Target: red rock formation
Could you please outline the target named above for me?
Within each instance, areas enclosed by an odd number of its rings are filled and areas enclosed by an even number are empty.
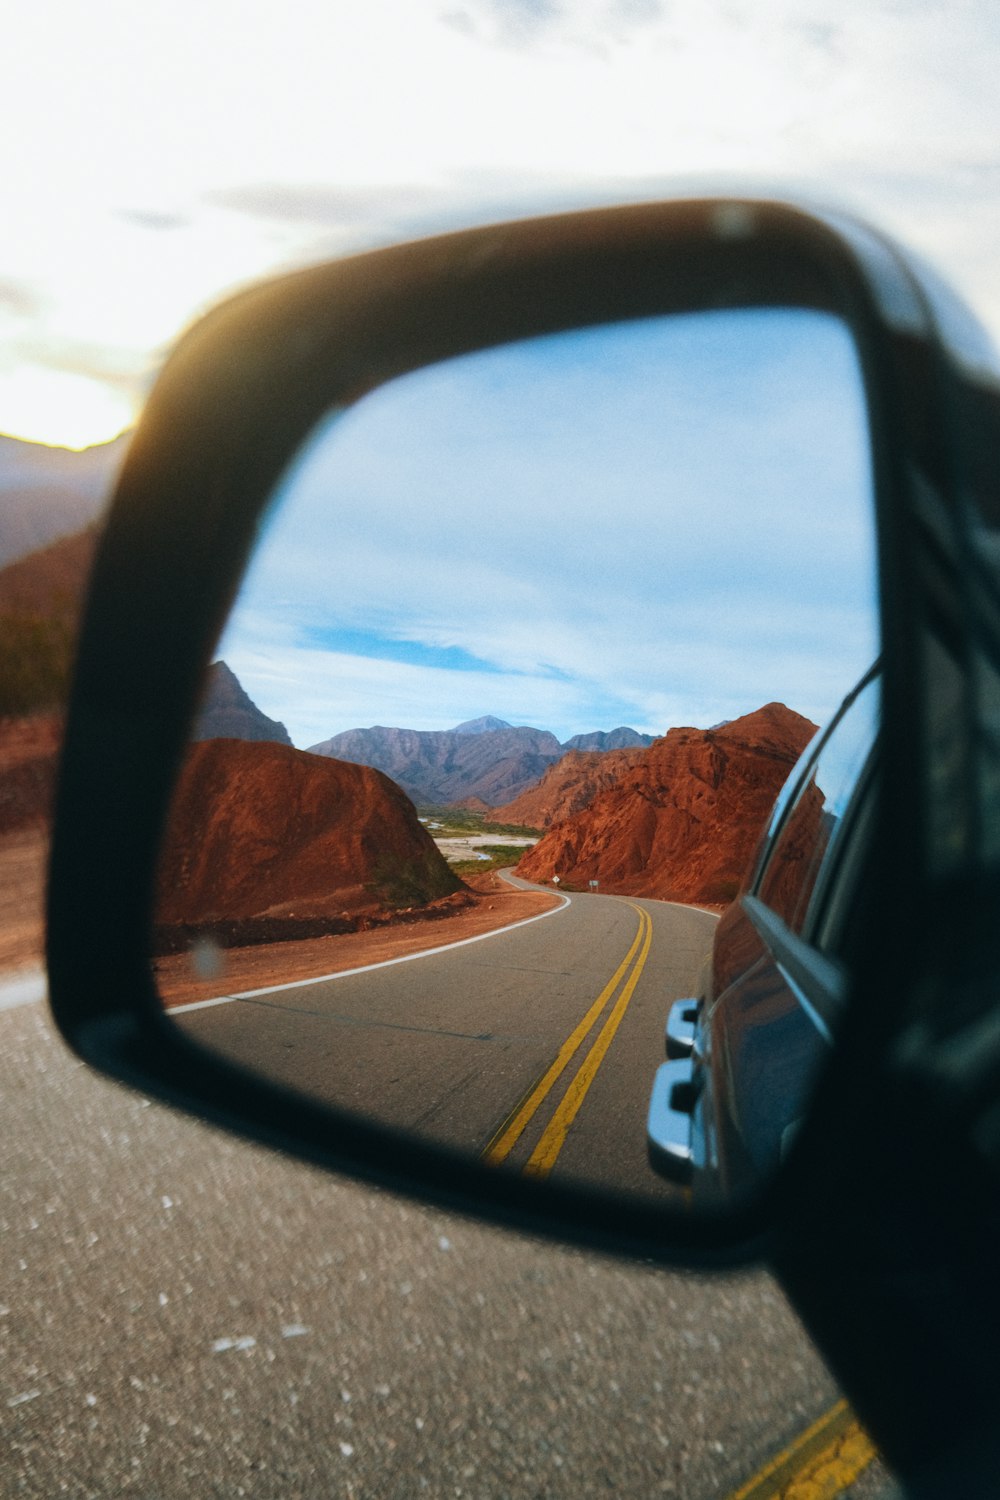
[[[781,704],[774,703],[714,730],[674,729],[639,756],[614,785],[596,795],[588,807],[553,827],[521,861],[516,872],[532,880],[549,880],[556,874],[566,884],[581,886],[596,878],[602,891],[691,902],[724,903],[734,896],[780,788],[816,726]]]
[[[258,917],[327,917],[387,906],[419,905],[450,893],[460,884],[418,819],[414,807],[402,790],[380,772],[299,751],[276,743],[215,739],[192,745],[175,795],[160,873],[159,922],[200,924]]]
[[[641,747],[607,751],[570,751],[548,768],[537,784],[509,803],[495,809],[484,821],[518,825],[544,830],[579,812],[593,801],[596,795],[614,785],[647,754]]]

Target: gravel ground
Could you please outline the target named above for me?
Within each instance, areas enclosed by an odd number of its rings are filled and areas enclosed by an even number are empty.
[[[837,1392],[774,1282],[761,1271],[709,1279],[607,1261],[492,1230],[341,1182],[209,1130],[92,1076],[53,1036],[41,1004],[0,1011],[3,1171],[0,1193],[0,1442],[4,1496],[256,1497],[496,1497],[683,1496],[688,1500],[726,1495],[832,1403]],[[876,1470],[854,1488],[856,1498],[881,1493],[885,1478]]]

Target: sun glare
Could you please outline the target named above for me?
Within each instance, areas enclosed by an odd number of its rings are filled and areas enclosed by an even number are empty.
[[[0,373],[0,418],[5,434],[27,441],[78,450],[110,440],[134,423],[137,414],[128,397],[89,377],[27,365]]]

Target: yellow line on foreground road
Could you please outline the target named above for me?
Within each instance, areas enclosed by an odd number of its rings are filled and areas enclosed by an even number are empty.
[[[864,1471],[877,1456],[877,1452],[845,1401],[841,1400],[749,1481],[729,1496],[727,1500],[833,1500]]]
[[[511,1114],[482,1154],[482,1158],[488,1165],[498,1165],[505,1160],[586,1037],[625,974],[640,946],[646,923],[651,923],[646,913],[639,908],[634,908],[640,915],[639,927],[630,948],[608,983],[560,1049],[554,1061],[525,1099]]]
[[[640,954],[619,998],[567,1089],[566,1093],[524,1168],[524,1175],[544,1177],[551,1171],[566,1139],[567,1134],[583,1102],[627,1009],[649,953],[652,940],[652,923],[648,913],[638,907],[640,915],[640,932],[645,924],[645,939]]]

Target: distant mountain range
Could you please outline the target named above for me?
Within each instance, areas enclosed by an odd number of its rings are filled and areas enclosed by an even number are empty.
[[[542,777],[565,758],[595,767],[587,776],[588,794],[613,780],[596,769],[607,753],[608,762],[617,761],[623,752],[634,755],[653,743],[653,738],[626,727],[580,735],[562,744],[551,732],[527,726],[516,726],[489,714],[463,723],[448,731],[423,731],[382,726],[345,731],[309,748],[311,754],[383,771],[420,805],[459,805],[480,810],[498,809],[502,821],[506,805],[526,793],[529,798]],[[291,744],[285,725],[266,716],[251,700],[226,662],[219,660],[209,668],[202,704],[192,735],[193,740],[224,738]],[[519,817],[515,820],[542,828],[552,820],[538,809],[539,818]],[[585,754],[574,748],[581,744],[590,747]]]
[[[551,732],[527,726],[514,726],[490,715],[460,724],[449,731],[422,731],[381,726],[345,731],[309,748],[312,753],[377,768],[401,785],[419,805],[461,805],[481,809],[502,807],[536,784],[547,769],[581,741],[596,749],[651,745],[653,738],[624,727],[606,733],[599,731],[561,743]]]
[[[562,744],[563,751],[600,752],[637,748],[646,748],[654,742],[654,736],[641,734],[630,727],[621,726],[611,731],[595,731],[574,736]]]
[[[0,435],[0,567],[56,539],[91,525],[106,507],[131,435],[125,434],[111,442],[76,451],[31,443]]]
[[[580,760],[599,761],[604,752],[624,748],[634,753],[653,743],[653,738],[626,727],[577,736],[563,744],[551,732],[527,726],[515,726],[492,715],[463,722],[449,731],[423,731],[381,726],[345,731],[309,748],[309,753],[383,771],[420,805],[459,805],[484,810],[500,808],[535,787],[545,773],[581,742],[591,748]],[[218,660],[209,669],[202,705],[192,739],[226,738],[291,743],[284,725],[267,717],[256,707],[226,663]]]

